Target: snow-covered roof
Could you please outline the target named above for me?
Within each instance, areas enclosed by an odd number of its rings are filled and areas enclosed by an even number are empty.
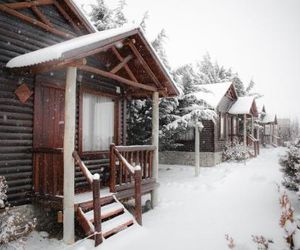
[[[242,96],[244,97],[239,97],[229,110],[228,112],[231,114],[249,114],[251,113],[251,109],[254,101],[254,97],[252,96]]]
[[[196,99],[205,101],[205,102],[213,108],[217,108],[218,105],[232,84],[231,82],[224,82],[220,83],[210,84],[201,85],[201,91],[190,94],[196,98]]]
[[[94,45],[106,40],[111,40],[115,37],[130,32],[136,31],[140,29],[138,26],[124,26],[120,28],[111,29],[99,32],[97,32],[85,35],[68,40],[51,46],[21,55],[11,59],[7,64],[6,67],[10,68],[14,68],[31,66],[39,64],[56,60],[61,60],[65,59],[65,55],[69,52],[73,51],[80,48]]]
[[[100,48],[115,43],[118,47],[118,42],[130,36],[138,34],[143,41],[145,46],[162,71],[165,77],[172,87],[172,95],[178,95],[180,92],[172,77],[150,43],[146,38],[142,30],[139,25],[124,25],[123,27],[106,30],[93,33],[74,38],[48,47],[24,54],[11,59],[6,65],[6,67],[11,68],[29,67],[44,63],[55,61],[62,61],[66,59],[71,59],[76,56],[80,58],[80,53],[83,54],[86,52],[90,53],[94,49]]]
[[[277,122],[276,121],[276,116],[275,114],[265,113],[261,121],[260,122],[264,124],[273,123]]]

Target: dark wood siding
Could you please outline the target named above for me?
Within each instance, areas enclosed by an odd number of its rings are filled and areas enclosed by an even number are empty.
[[[213,121],[204,121],[202,122],[204,126],[204,127],[200,134],[200,151],[203,152],[214,152],[215,145],[214,136],[215,128],[216,126]]]
[[[9,74],[2,69],[0,69],[0,174],[6,177],[8,184],[8,196],[9,200],[12,204],[19,203],[23,203],[27,201],[25,194],[32,189],[32,146],[33,104],[33,96],[24,104],[21,103],[14,93],[15,89],[22,83],[26,83],[30,89],[33,89],[33,79],[25,77],[21,78],[16,77]]]
[[[25,104],[21,103],[14,93],[17,87],[23,83],[26,83],[30,89],[34,91],[34,76],[23,77],[8,72],[5,68],[5,64],[12,58],[19,55],[58,43],[66,39],[55,35],[35,26],[28,24],[17,18],[0,11],[0,110],[0,175],[4,175],[8,182],[8,201],[13,205],[25,203],[29,200],[26,195],[32,191],[32,170],[33,166],[32,157],[33,119],[33,94]],[[55,8],[50,6],[42,6],[38,8],[53,22],[55,27],[62,30],[74,33],[73,28]],[[23,10],[21,12],[32,17],[31,11]],[[0,4],[19,1],[8,1],[0,0]]]

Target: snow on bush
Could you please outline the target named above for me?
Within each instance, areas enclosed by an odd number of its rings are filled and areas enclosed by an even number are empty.
[[[36,222],[36,218],[32,221],[28,222],[25,217],[18,212],[13,211],[10,207],[6,206],[7,204],[5,202],[7,198],[6,192],[8,187],[6,181],[4,177],[0,176],[0,207],[3,211],[0,211],[0,244],[4,244],[23,236],[27,235],[29,233],[35,228]]]
[[[299,191],[300,179],[300,148],[296,146],[290,146],[289,149],[286,154],[282,156],[279,160],[279,162],[282,167],[281,169],[284,174],[283,180],[282,184],[287,188],[294,191]]]
[[[283,193],[282,193],[279,200],[282,211],[280,219],[280,225],[284,230],[285,235],[284,236],[291,249],[300,250],[300,241],[298,237],[300,236],[300,228],[298,228],[297,224],[294,218],[294,208],[293,208],[286,192],[285,192]]]
[[[256,242],[257,248],[259,250],[265,250],[269,249],[269,243],[273,243],[273,241],[272,240],[268,240],[268,239],[261,235],[260,236],[256,235],[252,235],[252,240],[255,244]]]
[[[7,196],[6,194],[8,186],[7,185],[6,181],[4,177],[0,176],[0,209],[5,207],[5,201],[7,200]]]
[[[249,158],[250,156],[250,150],[248,147],[244,147],[244,145],[235,140],[231,143],[227,143],[223,152],[223,160],[226,161],[234,160],[237,161],[241,161]]]
[[[234,239],[230,236],[231,235],[225,234],[225,238],[227,242],[227,245],[229,249],[234,249],[236,245],[235,244]]]

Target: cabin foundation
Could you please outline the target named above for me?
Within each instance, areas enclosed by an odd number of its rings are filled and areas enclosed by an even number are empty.
[[[179,151],[163,151],[159,153],[159,160],[160,164],[181,165],[188,165],[195,166],[195,152]],[[216,165],[222,162],[222,152],[200,152],[200,167],[211,167]]]

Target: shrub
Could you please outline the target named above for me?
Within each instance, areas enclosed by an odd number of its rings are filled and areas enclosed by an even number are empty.
[[[251,154],[250,153],[250,149],[237,141],[232,142],[234,143],[227,143],[223,152],[223,154],[222,156],[224,161],[233,160],[237,161],[241,161],[249,158]]]
[[[28,222],[27,219],[18,212],[13,211],[8,205],[10,205],[6,202],[7,196],[6,194],[8,186],[4,177],[0,176],[0,209],[3,211],[0,211],[0,244],[5,244],[20,237],[24,236],[31,232],[35,227],[36,223],[36,219]]]
[[[286,154],[280,157],[279,162],[282,167],[281,169],[284,175],[283,178],[282,184],[287,188],[294,191],[299,191],[300,179],[300,150],[298,147],[294,146],[290,146]]]

